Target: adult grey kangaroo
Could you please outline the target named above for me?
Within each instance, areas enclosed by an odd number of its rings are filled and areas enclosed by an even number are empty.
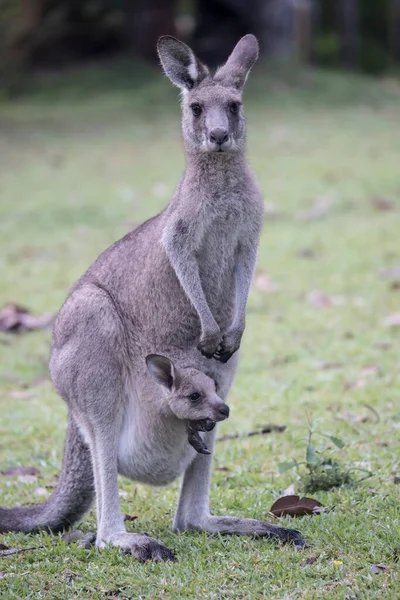
[[[245,326],[246,304],[254,270],[263,215],[262,196],[245,157],[245,123],[241,95],[248,73],[259,55],[256,37],[247,34],[239,41],[226,63],[212,76],[188,46],[168,35],[159,39],[158,51],[165,74],[182,90],[182,126],[187,168],[168,207],[106,250],[73,287],[55,322],[50,362],[53,383],[69,407],[69,421],[63,469],[55,492],[44,504],[0,510],[0,531],[33,531],[44,527],[57,532],[82,517],[96,496],[97,514],[97,547],[113,544],[140,559],[171,559],[173,554],[156,540],[140,533],[127,533],[119,502],[117,474],[152,485],[166,485],[184,474],[173,526],[175,530],[199,529],[210,533],[237,534],[275,538],[301,546],[305,543],[299,532],[253,519],[210,516],[209,495],[212,455],[197,454],[188,441],[187,423],[172,411],[169,401],[175,396],[213,394],[216,403],[225,401],[236,370],[241,339]],[[212,454],[216,429],[201,434]],[[166,356],[169,360],[155,362],[145,358],[155,354]]]

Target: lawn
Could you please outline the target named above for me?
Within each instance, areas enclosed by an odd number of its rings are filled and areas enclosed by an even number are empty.
[[[306,471],[304,465],[280,474],[278,463],[305,460],[309,423],[315,419],[315,431],[339,438],[346,445],[340,450],[328,439],[316,434],[311,444],[351,469],[357,479],[372,476],[355,485],[311,494],[327,508],[321,515],[298,518],[294,524],[305,535],[309,547],[301,552],[258,539],[212,537],[197,533],[173,534],[170,527],[179,485],[153,490],[121,478],[121,508],[138,519],[127,524],[130,530],[148,532],[176,551],[177,563],[140,563],[116,550],[86,550],[52,535],[2,535],[0,542],[10,547],[43,547],[0,558],[0,598],[105,599],[305,599],[400,598],[398,548],[400,544],[400,488],[395,477],[400,475],[400,422],[399,329],[386,318],[400,312],[400,285],[394,267],[400,267],[400,82],[393,78],[381,80],[313,71],[277,72],[260,67],[250,79],[245,99],[248,118],[248,154],[263,189],[267,208],[255,282],[250,299],[240,369],[230,396],[231,416],[219,433],[239,432],[242,436],[217,443],[211,497],[214,513],[274,520],[267,512],[277,497]],[[15,101],[0,100],[0,305],[15,301],[36,313],[57,312],[70,287],[104,248],[166,205],[183,169],[177,93],[157,71],[132,70],[124,61],[42,76],[27,95]],[[49,330],[16,335],[0,333],[0,470],[24,464],[41,470],[38,478],[0,476],[1,506],[41,501],[55,484],[62,457],[67,410],[48,380]],[[243,435],[267,424],[287,425],[285,431],[250,437]],[[96,528],[93,510],[78,527],[85,532]],[[293,527],[293,519],[284,516],[280,522]]]

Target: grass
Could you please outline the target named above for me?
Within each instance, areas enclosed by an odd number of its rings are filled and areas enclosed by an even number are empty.
[[[371,80],[361,77],[298,71],[279,74],[260,68],[250,80],[246,96],[249,137],[249,156],[263,188],[269,212],[273,202],[275,213],[266,219],[259,256],[260,277],[251,294],[240,369],[230,396],[231,417],[220,431],[245,433],[266,423],[287,424],[286,432],[218,442],[211,495],[214,513],[266,518],[272,502],[302,471],[279,474],[278,463],[304,460],[309,420],[318,418],[317,430],[342,439],[346,446],[328,455],[373,472],[375,476],[359,484],[313,495],[332,510],[317,517],[306,517],[295,522],[310,545],[304,552],[244,538],[221,538],[192,533],[177,535],[169,530],[179,485],[153,490],[121,478],[122,510],[139,518],[127,526],[132,530],[147,531],[177,551],[176,564],[141,564],[115,550],[83,550],[54,536],[2,535],[0,542],[10,546],[41,545],[45,547],[0,559],[0,596],[5,599],[22,598],[92,599],[127,598],[161,600],[231,598],[328,599],[400,598],[400,579],[393,549],[400,546],[400,509],[394,475],[399,473],[400,411],[399,328],[383,326],[385,317],[400,310],[400,290],[377,275],[381,269],[400,264],[400,196],[399,155],[400,84],[395,80]],[[1,272],[0,303],[17,302],[36,312],[57,311],[72,284],[105,247],[166,204],[183,169],[177,94],[157,73],[127,73],[127,64],[113,63],[45,77],[21,100],[0,102],[0,258]],[[0,469],[26,464],[39,468],[42,476],[31,482],[0,476],[1,505],[40,501],[36,488],[53,485],[61,462],[67,410],[47,379],[50,332],[44,331],[16,336],[0,335]],[[328,207],[320,219],[298,217],[318,200]],[[375,198],[392,200],[395,210],[377,210]],[[332,305],[322,307],[314,290],[335,298]],[[80,526],[85,532],[95,529],[93,510]],[[377,575],[369,571],[378,562],[388,567]],[[314,564],[300,565],[309,556],[318,556]],[[294,526],[288,516],[282,522]]]

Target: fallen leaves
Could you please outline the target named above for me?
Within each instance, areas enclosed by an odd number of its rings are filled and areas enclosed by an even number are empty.
[[[386,197],[380,196],[376,196],[371,199],[371,203],[373,207],[374,208],[378,211],[386,212],[389,211],[395,210],[395,206],[394,202],[390,199]]]
[[[301,567],[314,564],[318,559],[319,557],[316,555],[312,556],[311,556],[303,560],[300,564]]]
[[[271,293],[275,292],[279,289],[279,285],[271,281],[270,277],[264,272],[258,271],[255,276],[254,280],[254,284],[255,288],[262,292]]]
[[[37,317],[33,316],[27,309],[16,304],[8,304],[0,309],[0,331],[10,333],[21,333],[21,332],[47,328],[54,322],[54,314],[46,313]]]
[[[22,476],[32,476],[36,477],[40,475],[40,471],[36,467],[28,466],[27,467],[21,466],[17,466],[8,469],[2,470],[0,472],[2,475],[7,476],[17,477]]]
[[[127,521],[129,522],[134,521],[139,518],[138,517],[137,515],[132,515],[126,514],[124,515],[124,519],[125,523]]]
[[[288,516],[295,516],[316,515],[320,514],[323,505],[318,501],[314,499],[305,497],[300,498],[298,495],[288,495],[280,498],[272,505],[269,512],[277,517]]]
[[[332,202],[332,198],[327,196],[319,196],[313,204],[304,210],[300,211],[297,216],[298,220],[305,222],[309,222],[311,221],[318,220],[326,216],[331,206]]]
[[[383,564],[376,564],[371,566],[370,571],[373,574],[379,574],[385,571],[390,568],[387,565]]]
[[[385,318],[383,323],[385,327],[396,327],[400,326],[400,312],[389,315]]]
[[[348,297],[341,295],[329,295],[319,290],[313,290],[305,296],[307,302],[317,307],[321,307],[342,306],[348,304],[359,307],[364,306],[365,302],[364,298],[360,297]]]

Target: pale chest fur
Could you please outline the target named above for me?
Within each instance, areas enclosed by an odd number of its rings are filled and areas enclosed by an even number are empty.
[[[196,452],[189,443],[186,423],[173,417],[167,418],[160,415],[159,411],[155,410],[147,415],[145,429],[143,425],[143,405],[139,400],[136,393],[131,390],[126,404],[119,437],[118,458],[118,472],[132,480],[151,485],[161,486],[170,484],[183,473],[196,456]]]

